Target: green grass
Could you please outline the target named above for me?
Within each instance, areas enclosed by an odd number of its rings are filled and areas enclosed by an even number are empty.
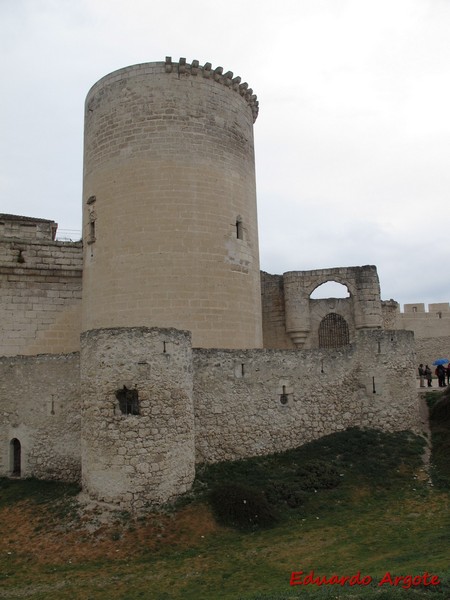
[[[52,481],[44,481],[33,478],[21,479],[0,478],[0,508],[18,502],[25,500],[33,502],[35,504],[44,504],[60,500],[64,500],[75,497],[79,493],[80,489],[79,485]]]
[[[450,575],[448,557],[450,526],[448,489],[430,487],[426,478],[416,478],[422,464],[423,439],[406,432],[393,434],[353,429],[317,441],[286,453],[244,461],[214,465],[200,469],[193,493],[183,500],[206,511],[206,503],[212,489],[225,483],[245,484],[263,494],[273,483],[299,486],[303,494],[301,503],[292,508],[285,501],[277,505],[281,518],[276,526],[247,532],[226,528],[211,533],[199,531],[188,546],[163,544],[150,551],[144,544],[134,556],[122,555],[120,549],[115,560],[103,558],[90,561],[61,564],[36,565],[32,554],[26,547],[0,553],[0,598],[24,598],[54,600],[213,600],[372,599],[379,600],[435,599],[450,600]],[[359,571],[374,578],[369,586],[289,586],[292,571],[302,571],[306,574],[312,570],[319,576],[350,576]],[[438,575],[443,583],[438,587],[404,589],[376,584],[388,571],[395,576],[420,575],[425,571]],[[31,483],[15,481],[16,487],[0,487],[0,506],[4,503],[3,490],[9,494],[7,504],[27,495],[20,487]],[[51,511],[53,501],[41,491],[34,496],[43,500],[36,508]],[[329,465],[325,479],[327,486],[313,485],[324,483],[317,475],[316,466]],[[116,524],[111,542],[121,548],[120,524]],[[145,523],[145,518],[133,523],[136,528]],[[441,462],[439,468],[445,470],[445,463]]]

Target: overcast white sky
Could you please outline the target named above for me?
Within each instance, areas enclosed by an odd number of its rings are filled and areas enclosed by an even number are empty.
[[[147,0],[0,0],[0,45],[1,69],[0,122],[0,212],[55,219],[63,230],[81,230],[83,106],[88,89],[105,74],[131,64],[164,60],[166,55],[219,65],[248,81],[261,103],[255,134],[261,268],[272,273],[319,268],[373,264],[378,266],[383,300],[393,298],[400,302],[446,302],[450,300],[450,165],[450,4],[449,0],[199,0],[163,2]]]

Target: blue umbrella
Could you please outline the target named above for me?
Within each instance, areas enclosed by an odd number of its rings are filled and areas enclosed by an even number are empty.
[[[431,364],[436,365],[441,365],[446,364],[450,362],[449,359],[445,358],[441,358],[436,360]]]

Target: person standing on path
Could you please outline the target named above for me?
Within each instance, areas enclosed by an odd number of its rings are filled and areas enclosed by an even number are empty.
[[[427,380],[428,386],[428,387],[432,387],[432,373],[430,367],[427,365],[426,364],[425,371],[425,375]]]
[[[425,387],[425,370],[422,363],[421,363],[418,368],[418,372],[420,381],[420,388]]]

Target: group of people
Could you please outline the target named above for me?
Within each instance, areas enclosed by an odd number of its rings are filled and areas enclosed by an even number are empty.
[[[438,379],[438,383],[439,387],[446,387],[446,385],[450,385],[450,362],[446,367],[442,364],[437,365],[435,370],[435,374]],[[422,363],[418,367],[419,378],[420,382],[420,387],[425,387],[425,380],[427,381],[428,387],[432,387],[432,372],[431,368],[427,365],[424,367]]]

